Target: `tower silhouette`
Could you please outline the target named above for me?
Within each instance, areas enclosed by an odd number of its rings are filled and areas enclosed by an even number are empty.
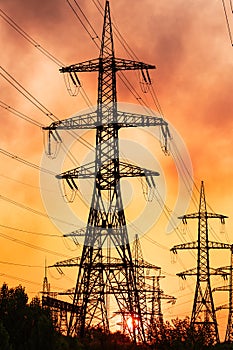
[[[230,249],[232,245],[223,243],[209,241],[208,219],[219,218],[223,224],[226,216],[221,214],[211,213],[207,212],[207,207],[203,180],[201,183],[199,209],[197,213],[188,214],[180,217],[186,225],[188,219],[198,219],[198,241],[186,243],[174,246],[171,250],[173,253],[177,253],[177,250],[188,249],[197,249],[197,268],[191,269],[181,273],[176,274],[182,278],[193,275],[197,276],[195,293],[191,318],[191,329],[198,332],[201,327],[205,332],[205,338],[207,343],[214,343],[219,342],[219,335],[215,310],[210,280],[210,275],[226,275],[222,270],[214,269],[210,267],[209,254],[209,249]]]
[[[228,309],[228,319],[226,331],[225,336],[225,342],[233,342],[233,246],[231,246],[231,254],[230,265],[228,266],[217,268],[221,271],[226,271],[226,278],[229,274],[229,283],[226,285],[219,287],[214,288],[212,292],[219,291],[228,291],[229,295],[229,299],[228,303],[220,306],[215,309],[217,310]]]
[[[98,95],[96,111],[53,123],[44,129],[49,131],[49,143],[58,130],[89,129],[96,129],[95,161],[58,175],[58,179],[65,179],[71,188],[79,188],[74,180],[92,178],[94,182],[93,192],[86,229],[72,233],[76,237],[84,234],[84,243],[81,257],[76,263],[78,267],[78,275],[73,300],[73,309],[70,316],[68,327],[68,334],[78,334],[82,336],[94,325],[101,326],[105,333],[109,331],[108,311],[106,298],[109,291],[114,295],[121,314],[127,326],[129,317],[132,325],[128,327],[128,332],[133,340],[142,342],[146,340],[144,317],[144,302],[141,303],[139,290],[137,277],[131,251],[124,210],[119,180],[123,177],[138,177],[145,176],[149,186],[155,185],[153,177],[160,175],[156,172],[142,168],[119,160],[119,129],[125,127],[160,126],[164,140],[164,146],[166,150],[169,136],[168,124],[160,117],[144,115],[119,111],[117,107],[116,72],[126,70],[141,70],[144,77],[149,78],[148,69],[155,69],[155,66],[135,61],[115,57],[111,19],[110,14],[109,1],[106,1],[101,45],[99,58],[61,68],[60,72],[72,74],[78,79],[77,72],[98,72]],[[107,241],[111,242],[111,246],[115,248],[117,258],[104,255],[103,250]]]

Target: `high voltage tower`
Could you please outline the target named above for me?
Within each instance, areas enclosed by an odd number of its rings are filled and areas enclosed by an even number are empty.
[[[220,275],[224,277],[227,275],[222,268],[215,269],[210,267],[209,253],[210,249],[231,249],[232,245],[218,242],[209,241],[209,237],[208,220],[210,219],[217,218],[221,220],[221,223],[225,223],[225,219],[227,216],[219,214],[207,212],[206,198],[205,197],[204,183],[201,182],[199,209],[197,213],[188,214],[180,217],[185,225],[188,219],[198,219],[198,241],[186,243],[174,246],[171,251],[176,254],[177,250],[190,249],[197,249],[197,268],[192,269],[176,274],[180,277],[184,279],[188,276],[197,276],[195,292],[190,326],[192,331],[204,330],[205,334],[205,338],[210,344],[213,343],[219,342],[219,335],[217,322],[213,298],[211,287],[210,278],[211,275]]]
[[[54,307],[70,310],[70,316],[67,322],[67,334],[84,336],[92,326],[100,326],[105,332],[109,332],[108,295],[113,295],[127,332],[135,342],[147,342],[147,331],[149,327],[149,321],[146,302],[146,294],[145,279],[142,272],[146,269],[157,271],[158,267],[145,262],[137,264],[138,257],[133,258],[130,245],[122,199],[120,181],[121,177],[145,177],[150,187],[155,185],[153,177],[160,175],[156,172],[142,168],[119,160],[119,129],[125,127],[139,127],[160,126],[164,141],[164,148],[166,149],[169,136],[168,124],[160,117],[144,115],[119,111],[117,107],[116,75],[117,71],[132,70],[140,70],[145,80],[150,81],[148,70],[156,68],[155,66],[135,61],[115,57],[109,1],[106,1],[101,45],[99,58],[61,68],[60,72],[70,74],[72,80],[78,81],[77,72],[98,72],[98,98],[96,111],[53,123],[44,129],[49,131],[49,141],[52,137],[57,138],[57,130],[96,129],[95,161],[58,175],[58,179],[65,179],[72,189],[77,189],[76,179],[94,178],[94,186],[91,204],[86,228],[71,234],[74,239],[84,235],[84,243],[81,257],[57,263],[56,267],[73,266],[78,266],[78,275],[71,308],[69,304],[64,304],[58,300],[45,298],[44,303]],[[109,248],[105,256],[104,251],[106,245],[114,247],[117,257],[111,257]]]
[[[222,305],[216,308],[216,310],[228,309],[228,319],[225,337],[225,342],[233,342],[233,245],[231,248],[231,256],[230,265],[228,266],[218,268],[222,271],[226,271],[226,275],[228,276],[229,274],[229,284],[219,287],[213,289],[213,292],[218,291],[227,291],[229,294],[229,299],[228,304]]]

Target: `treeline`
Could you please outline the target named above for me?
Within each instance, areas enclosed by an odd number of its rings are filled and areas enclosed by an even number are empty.
[[[149,346],[142,345],[136,346],[130,341],[128,337],[118,332],[106,335],[99,329],[92,329],[89,335],[81,341],[78,338],[66,337],[55,331],[49,311],[41,307],[40,300],[36,297],[28,304],[28,297],[23,287],[10,288],[4,283],[0,290],[0,350],[119,350],[146,350],[150,349],[159,350],[189,350],[210,349],[221,350],[233,349],[233,345],[224,343],[213,346],[205,346],[205,334],[200,334],[198,341],[193,341],[189,333],[189,318],[182,320],[178,319],[165,323],[163,329],[163,334],[157,333],[156,341]]]

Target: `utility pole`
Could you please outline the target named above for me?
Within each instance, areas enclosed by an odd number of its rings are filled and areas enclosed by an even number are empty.
[[[210,281],[210,275],[225,275],[223,271],[216,269],[210,268],[209,253],[209,249],[230,249],[232,245],[209,241],[208,223],[208,219],[219,218],[223,224],[227,216],[221,214],[211,213],[207,212],[206,200],[203,180],[201,183],[199,209],[197,213],[188,214],[180,217],[185,225],[188,219],[198,219],[198,241],[186,243],[174,246],[171,251],[176,254],[177,250],[190,249],[197,249],[197,268],[192,269],[176,274],[182,278],[186,278],[186,276],[197,276],[195,292],[190,326],[193,331],[198,331],[201,327],[205,332],[205,337],[210,344],[219,342],[219,336],[216,316]]]
[[[131,339],[136,342],[146,342],[146,337],[142,306],[138,289],[134,265],[130,247],[120,187],[120,178],[125,177],[138,177],[145,176],[150,186],[155,185],[153,177],[160,175],[156,172],[120,161],[119,156],[119,128],[126,127],[160,126],[164,140],[164,146],[166,150],[169,136],[168,124],[162,118],[119,111],[117,107],[116,72],[126,70],[140,70],[145,76],[149,77],[148,69],[155,69],[155,66],[135,61],[115,57],[109,1],[106,1],[100,53],[98,58],[61,68],[61,73],[68,73],[77,79],[77,72],[98,72],[98,89],[97,110],[83,115],[56,122],[45,128],[49,133],[49,140],[60,130],[89,129],[96,129],[95,161],[75,169],[63,173],[57,176],[60,179],[65,179],[71,188],[78,188],[74,180],[81,179],[94,178],[94,186],[90,210],[85,231],[84,244],[81,257],[78,263],[78,274],[73,301],[74,308],[71,313],[68,328],[68,334],[84,336],[93,325],[99,325],[105,333],[109,331],[109,326],[106,302],[106,285],[110,287],[125,323],[130,316],[133,325],[128,330]],[[103,247],[108,238],[111,242],[111,246],[115,248],[118,260],[106,258],[103,254]],[[83,235],[83,232],[76,232],[75,236]]]
[[[213,289],[213,292],[218,291],[228,291],[229,293],[229,299],[228,304],[222,305],[216,308],[216,310],[228,309],[228,320],[225,337],[225,342],[233,342],[233,246],[231,246],[231,255],[230,266],[220,267],[219,270],[222,271],[226,271],[227,277],[229,274],[229,284],[225,286],[218,287]]]

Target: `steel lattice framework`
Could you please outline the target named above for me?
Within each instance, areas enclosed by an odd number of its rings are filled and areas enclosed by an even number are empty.
[[[233,246],[231,246],[231,256],[230,265],[228,266],[218,268],[222,271],[226,271],[227,277],[229,274],[229,283],[230,284],[215,288],[214,289],[213,291],[228,291],[229,293],[229,299],[228,304],[222,305],[216,308],[216,310],[228,309],[228,319],[225,337],[225,342],[233,342]]]
[[[207,213],[206,201],[204,187],[204,183],[201,182],[199,210],[197,213],[188,214],[180,217],[186,225],[188,219],[198,219],[198,238],[197,242],[192,242],[174,246],[171,251],[176,254],[178,249],[197,249],[197,268],[188,270],[177,274],[179,277],[184,278],[191,275],[195,275],[197,276],[195,293],[191,319],[191,329],[198,330],[200,326],[204,327],[206,338],[211,343],[219,342],[219,336],[216,316],[210,280],[210,275],[222,275],[223,277],[228,274],[221,269],[214,269],[210,267],[209,256],[209,249],[231,249],[231,245],[227,244],[209,241],[208,226],[208,220],[214,218],[219,218],[223,224],[226,216],[221,214],[211,213]]]
[[[132,327],[127,330],[134,341],[146,342],[144,318],[144,302],[141,302],[137,283],[142,283],[141,279],[137,279],[129,242],[125,216],[120,187],[120,178],[125,177],[145,176],[150,186],[154,186],[153,176],[159,176],[157,172],[141,168],[137,166],[125,163],[119,160],[119,129],[123,127],[160,126],[164,140],[164,146],[166,150],[169,136],[168,124],[161,117],[142,115],[118,111],[117,107],[116,72],[126,70],[140,70],[147,74],[149,69],[154,69],[155,66],[139,62],[115,57],[111,19],[110,14],[109,1],[106,1],[102,39],[99,58],[61,68],[62,73],[76,74],[80,72],[98,72],[98,91],[97,110],[83,115],[56,122],[45,128],[49,133],[49,143],[52,137],[58,138],[58,130],[88,129],[92,128],[96,130],[95,162],[79,167],[56,176],[61,179],[65,179],[71,188],[77,188],[76,179],[94,178],[94,186],[91,204],[85,233],[84,244],[78,267],[78,275],[73,300],[73,306],[68,326],[68,335],[78,334],[82,337],[92,325],[100,325],[105,332],[109,332],[109,325],[106,301],[106,288],[110,288],[115,297],[121,314],[127,324],[126,316],[132,319]],[[103,255],[103,245],[109,240],[116,251],[118,261]],[[72,235],[83,235],[83,230]]]

